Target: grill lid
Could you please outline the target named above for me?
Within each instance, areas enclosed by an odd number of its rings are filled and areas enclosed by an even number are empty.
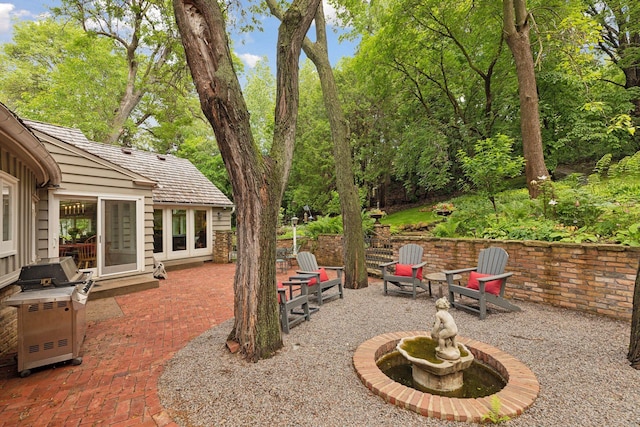
[[[83,273],[79,271],[72,257],[61,257],[57,258],[46,258],[42,259],[36,263],[28,265],[22,267],[18,280],[16,284],[22,287],[22,291],[46,289],[48,288],[59,287],[73,286],[83,281]]]

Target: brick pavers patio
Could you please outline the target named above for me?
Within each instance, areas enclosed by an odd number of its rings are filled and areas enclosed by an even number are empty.
[[[100,321],[89,321],[85,340],[81,352],[83,363],[77,367],[67,364],[54,368],[36,368],[29,377],[19,379],[15,365],[0,368],[0,426],[170,426],[175,424],[161,406],[157,392],[157,384],[165,363],[190,341],[212,327],[233,317],[233,279],[235,264],[207,264],[201,267],[169,272],[169,279],[161,281],[160,288],[114,297],[124,315]]]

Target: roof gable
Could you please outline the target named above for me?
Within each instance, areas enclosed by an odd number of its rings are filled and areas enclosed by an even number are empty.
[[[156,182],[156,186],[153,190],[153,203],[178,204],[187,204],[230,207],[234,204],[188,160],[171,155],[160,155],[156,153],[126,148],[89,141],[80,130],[32,121],[24,121],[28,126],[61,140],[91,154]]]

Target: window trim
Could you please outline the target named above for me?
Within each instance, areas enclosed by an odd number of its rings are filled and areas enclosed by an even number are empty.
[[[0,190],[7,186],[9,187],[10,195],[9,200],[10,204],[9,211],[9,220],[10,222],[9,229],[11,237],[8,241],[4,241],[4,237],[0,231],[0,258],[4,258],[15,255],[17,253],[18,215],[18,185],[19,179],[0,170]],[[3,202],[0,206],[0,230],[4,230],[4,205]]]

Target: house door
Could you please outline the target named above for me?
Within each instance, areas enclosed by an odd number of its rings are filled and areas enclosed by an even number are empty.
[[[136,200],[102,199],[99,199],[101,215],[100,225],[101,229],[100,234],[101,238],[99,244],[101,249],[100,266],[101,274],[111,274],[138,270],[142,262],[141,250],[139,247],[142,240],[141,233],[141,228],[137,223],[142,214],[138,212],[138,207],[143,202]]]

